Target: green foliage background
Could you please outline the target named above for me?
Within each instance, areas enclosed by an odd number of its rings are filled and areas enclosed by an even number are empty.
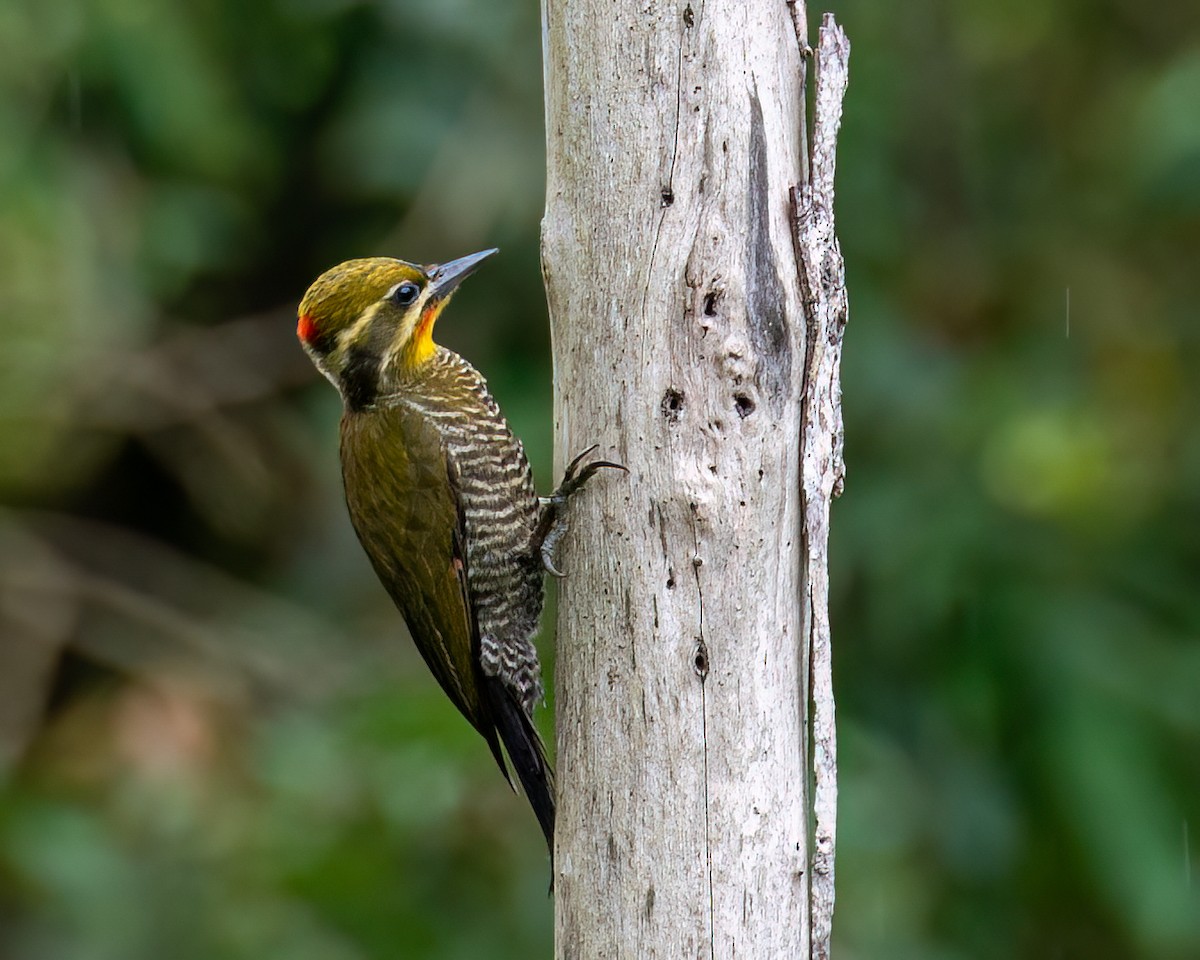
[[[435,690],[359,552],[341,507],[334,436],[338,402],[294,344],[294,303],[317,272],[348,256],[388,253],[432,262],[496,244],[504,250],[459,296],[439,333],[483,368],[549,486],[550,354],[536,249],[543,188],[540,35],[536,6],[459,0],[203,0],[9,0],[0,6],[0,825],[0,955],[25,960],[491,958],[549,956],[552,912],[535,821],[498,779],[481,743]],[[1200,955],[1200,884],[1193,878],[1200,827],[1200,385],[1200,23],[1191,0],[1074,2],[846,3],[835,4],[855,44],[837,197],[853,310],[845,348],[848,490],[836,506],[833,579],[843,779],[837,934],[842,958],[1192,958]]]

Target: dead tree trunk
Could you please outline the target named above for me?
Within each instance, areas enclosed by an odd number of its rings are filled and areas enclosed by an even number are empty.
[[[556,678],[559,818],[556,852],[556,941],[559,960],[827,956],[832,899],[834,758],[824,562],[829,500],[841,476],[837,373],[845,300],[832,224],[832,162],[848,46],[831,19],[821,33],[812,155],[804,131],[804,4],[770,0],[695,0],[673,4],[619,0],[543,0],[548,146],[547,208],[543,225],[543,263],[553,327],[558,460],[595,443],[631,471],[599,477],[572,505],[573,530],[564,545]]]

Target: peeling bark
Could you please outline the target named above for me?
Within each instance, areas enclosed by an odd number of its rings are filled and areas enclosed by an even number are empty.
[[[804,590],[805,620],[808,627],[811,758],[814,787],[812,806],[814,824],[810,897],[812,956],[818,960],[829,958],[834,898],[834,858],[836,838],[837,773],[831,638],[828,610],[828,543],[831,500],[841,494],[844,482],[843,431],[841,408],[840,367],[843,333],[849,315],[844,265],[834,227],[833,207],[836,141],[848,77],[849,42],[843,30],[826,13],[814,59],[815,93],[809,180],[792,192],[793,226],[806,315],[807,335],[803,430],[802,491],[805,550]]]

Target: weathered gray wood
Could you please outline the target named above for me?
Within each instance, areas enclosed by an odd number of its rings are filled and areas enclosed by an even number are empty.
[[[825,14],[814,59],[815,87],[809,180],[793,192],[793,223],[808,330],[804,398],[802,489],[806,551],[804,575],[804,620],[808,626],[811,758],[814,786],[812,805],[814,823],[810,896],[812,958],[825,960],[829,957],[834,903],[834,858],[836,835],[837,776],[831,638],[828,610],[828,543],[831,500],[840,494],[844,480],[840,378],[842,339],[848,311],[844,264],[834,227],[833,207],[836,141],[848,77],[849,41],[831,15]]]
[[[809,192],[803,131],[803,59],[789,4],[776,0],[713,0],[676,4],[614,0],[544,0],[548,165],[543,261],[553,328],[559,461],[594,442],[631,472],[599,476],[571,505],[573,530],[563,543],[556,682],[559,810],[556,862],[556,941],[559,960],[808,957],[810,949],[806,716],[809,630],[824,614],[821,588],[805,550],[801,437],[806,413],[825,409],[805,395],[805,376],[817,355],[807,350],[805,311],[792,187]]]

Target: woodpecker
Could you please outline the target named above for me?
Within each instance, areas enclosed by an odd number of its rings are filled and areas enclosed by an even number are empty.
[[[553,547],[564,530],[566,501],[601,467],[623,468],[606,460],[582,464],[594,447],[574,459],[554,495],[539,500],[523,446],[513,434],[480,373],[461,356],[432,342],[433,326],[459,283],[497,250],[491,249],[439,265],[421,265],[390,258],[355,259],[326,271],[310,287],[299,306],[297,336],[316,366],[338,389],[344,405],[340,428],[340,453],[346,501],[352,524],[373,568],[405,620],[417,648],[448,697],[486,741],[503,775],[512,783],[501,749],[502,742],[553,854],[555,806],[553,774],[531,716],[544,691],[533,639],[544,603],[543,574],[562,575],[554,566]]]

